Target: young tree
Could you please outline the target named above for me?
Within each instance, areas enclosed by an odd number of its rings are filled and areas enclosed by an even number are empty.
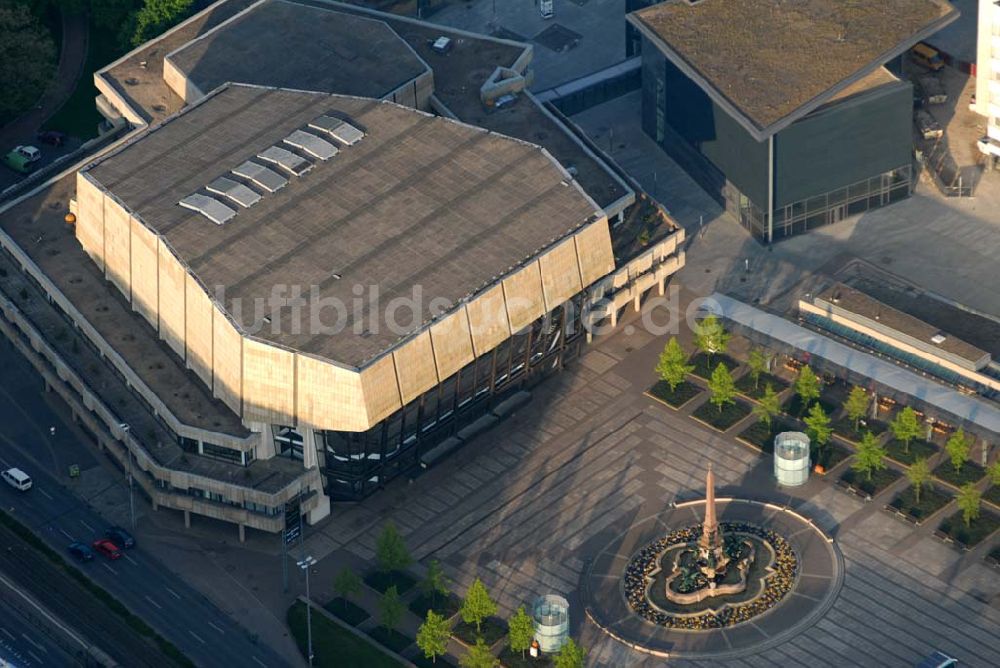
[[[918,458],[910,467],[906,474],[913,488],[917,504],[920,504],[920,495],[922,488],[930,482],[931,475],[931,471],[926,458]]]
[[[857,471],[865,473],[870,482],[873,472],[877,470],[881,470],[886,468],[885,460],[886,450],[879,445],[874,435],[866,431],[859,444],[856,456],[856,461],[852,464],[852,468]]]
[[[829,442],[832,432],[830,425],[830,420],[823,409],[820,403],[813,404],[804,420],[807,427],[807,433],[814,444],[818,447],[823,447]]]
[[[767,371],[772,357],[759,348],[752,348],[749,353],[747,362],[750,375],[754,382],[754,390],[758,390],[759,384],[760,376]]]
[[[508,641],[512,651],[520,651],[523,659],[526,651],[530,648],[535,632],[534,623],[531,617],[527,614],[523,605],[518,608],[508,621]]]
[[[572,638],[569,637],[556,656],[554,664],[555,668],[584,668],[585,663],[586,651],[580,646],[575,643]]]
[[[348,599],[360,591],[362,582],[359,576],[349,567],[344,566],[335,577],[333,585],[335,591],[344,601],[345,610]]]
[[[719,363],[713,372],[708,384],[711,395],[709,400],[718,407],[720,413],[722,412],[724,405],[734,403],[735,398],[737,391],[732,376],[724,364]]]
[[[780,411],[780,401],[778,395],[774,391],[769,382],[765,387],[764,394],[758,399],[759,403],[753,406],[752,411],[759,421],[765,424],[770,431],[773,419]]]
[[[860,422],[867,414],[870,399],[866,391],[861,386],[853,386],[844,404],[844,408],[848,417],[853,424],[853,427],[856,432],[860,429]]]
[[[390,572],[403,570],[411,565],[412,559],[407,549],[404,541],[394,524],[390,521],[384,527],[376,542],[376,558],[379,570],[386,572]]]
[[[998,458],[992,465],[987,468],[987,472],[991,485],[1000,486],[1000,458]]]
[[[404,611],[403,603],[400,599],[396,586],[392,585],[386,591],[379,601],[379,621],[381,626],[390,631],[394,631],[398,626],[402,618]]]
[[[449,592],[449,581],[447,577],[444,573],[440,563],[437,559],[432,559],[428,565],[426,574],[419,586],[422,593],[434,604],[439,596],[443,598],[447,596]]]
[[[461,606],[460,614],[463,621],[468,624],[476,623],[477,633],[481,632],[481,622],[497,612],[497,605],[490,597],[487,590],[481,580],[477,577],[471,585]]]
[[[499,659],[493,655],[489,647],[485,643],[481,636],[477,641],[475,645],[471,646],[466,654],[460,658],[460,664],[461,668],[494,668],[500,665]]]
[[[890,424],[890,428],[895,438],[904,444],[904,452],[908,452],[910,442],[915,438],[919,436],[921,432],[921,428],[918,417],[913,409],[908,406],[901,410]]]
[[[686,355],[675,337],[671,337],[661,353],[655,370],[659,377],[670,386],[671,392],[675,391],[677,386],[685,380],[687,374],[694,369],[694,365],[688,365]]]
[[[712,355],[719,353],[725,353],[730,336],[725,330],[715,315],[708,315],[699,324],[695,326],[695,339],[698,349],[708,355],[709,365],[711,364]]]
[[[976,520],[980,515],[981,494],[975,487],[973,483],[967,483],[961,487],[959,494],[956,497],[957,504],[963,515],[963,520],[967,528],[975,518]]]
[[[436,664],[436,657],[445,654],[450,636],[450,630],[445,618],[428,609],[425,621],[420,625],[416,637],[416,643],[419,649],[423,651],[425,658],[429,658]]]
[[[801,367],[795,383],[795,392],[800,397],[801,403],[800,412],[804,413],[809,404],[820,397],[821,388],[819,379],[808,364]]]
[[[966,438],[963,429],[959,428],[948,440],[945,447],[955,471],[957,474],[968,459],[972,443],[970,439]]]

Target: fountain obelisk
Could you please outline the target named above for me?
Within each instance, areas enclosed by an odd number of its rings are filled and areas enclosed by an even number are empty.
[[[724,564],[723,542],[717,519],[714,484],[714,474],[710,463],[706,478],[706,503],[702,534],[698,542],[699,558],[706,561],[712,566]]]

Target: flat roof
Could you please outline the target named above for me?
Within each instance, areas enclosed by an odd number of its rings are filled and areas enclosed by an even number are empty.
[[[356,15],[330,11],[279,0],[262,0],[166,56],[204,93],[208,93],[227,81],[376,98],[381,98],[430,70],[426,63],[384,22]]]
[[[692,4],[686,0],[670,0],[629,14],[627,18],[673,62],[761,141],[828,101],[840,91],[957,18],[959,12],[944,0],[867,0],[858,3],[841,0],[705,0]]]
[[[859,290],[837,282],[815,297],[849,312],[871,320],[877,321],[885,327],[910,337],[922,343],[928,348],[937,348],[974,364],[989,356],[987,352],[960,339],[948,332],[897,309]],[[941,343],[936,343],[931,339],[939,334],[945,337]]]
[[[550,245],[593,220],[598,207],[540,147],[471,126],[389,103],[366,99],[233,84],[223,88],[160,125],[146,131],[84,171],[162,237],[212,295],[223,285],[227,311],[232,311],[233,298],[242,300],[244,325],[252,325],[255,298],[268,302],[276,285],[301,287],[306,314],[314,297],[347,305],[350,328],[335,335],[304,332],[290,325],[290,308],[254,335],[264,341],[357,367],[385,352],[404,337],[388,330],[382,313],[354,292],[355,286],[378,291],[382,306],[395,297],[409,297],[418,286],[423,295],[411,332],[430,320],[434,298],[454,304],[493,284]],[[197,191],[255,156],[322,115],[343,115],[366,133],[363,139],[297,177],[284,172],[289,184],[275,192],[262,191],[262,200],[220,226],[177,203]]]

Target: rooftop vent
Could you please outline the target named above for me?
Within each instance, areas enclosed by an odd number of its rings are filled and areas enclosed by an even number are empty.
[[[341,119],[325,115],[321,116],[309,123],[310,128],[324,132],[343,144],[350,146],[361,140],[364,136],[364,132],[347,122]]]
[[[209,192],[223,196],[244,208],[248,208],[260,201],[261,197],[258,193],[246,186],[234,180],[224,177],[219,177],[209,184],[206,188]]]
[[[440,54],[446,54],[451,50],[453,43],[452,39],[445,36],[440,36],[431,43],[431,48],[436,52]]]
[[[180,206],[200,213],[217,225],[222,225],[236,215],[236,211],[225,205],[213,198],[202,194],[194,194],[182,199],[179,203]]]
[[[314,157],[325,161],[333,157],[339,152],[338,148],[329,142],[311,133],[300,130],[297,130],[283,140],[285,143],[293,147],[303,151]]]
[[[288,180],[276,172],[260,164],[251,161],[247,161],[232,170],[232,173],[250,181],[267,191],[273,193],[287,185]]]
[[[939,332],[930,339],[934,344],[939,345],[945,341],[947,337]]]
[[[258,158],[278,165],[296,176],[301,176],[312,169],[313,165],[306,159],[278,146],[271,146],[266,149],[257,155]]]

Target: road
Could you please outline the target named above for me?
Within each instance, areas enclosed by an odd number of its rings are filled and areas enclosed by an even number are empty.
[[[4,600],[6,595],[0,598],[0,657],[18,668],[30,668],[51,666],[56,667],[75,665],[75,658],[38,629],[14,607]]]
[[[34,480],[33,489],[22,493],[7,485],[0,485],[0,507],[29,527],[55,549],[64,554],[66,546],[73,541],[91,542],[108,524],[96,511],[55,478],[65,479],[65,440],[74,438],[74,431],[49,404],[40,380],[15,350],[0,337],[0,436],[0,466],[16,466],[25,470]],[[88,575],[179,648],[196,663],[203,666],[285,666],[289,664],[268,647],[255,643],[246,631],[203,596],[175,575],[140,545],[113,563],[100,556],[82,567]],[[56,437],[49,435],[50,426],[56,427]]]

